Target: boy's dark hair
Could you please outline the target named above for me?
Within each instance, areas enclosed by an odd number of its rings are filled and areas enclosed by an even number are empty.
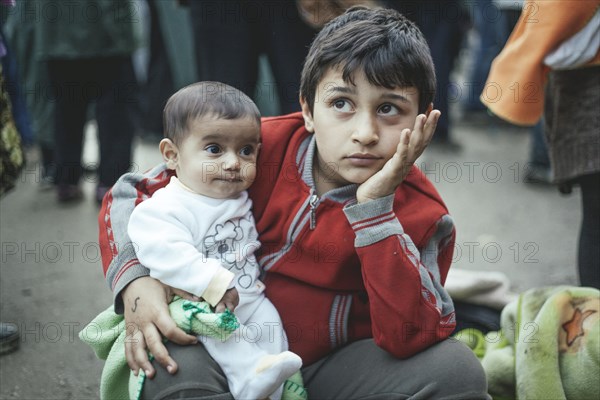
[[[165,106],[163,113],[163,120],[164,136],[177,144],[184,138],[188,131],[189,123],[194,120],[205,117],[232,119],[247,117],[254,118],[259,126],[261,115],[255,103],[243,92],[231,86],[220,82],[205,81],[189,85],[181,89],[171,96]]]
[[[387,88],[413,86],[419,91],[419,113],[424,113],[432,101],[435,94],[436,80],[434,67],[428,44],[420,30],[400,13],[391,9],[370,9],[363,7],[352,7],[343,14],[326,24],[313,41],[303,67],[301,78],[300,94],[307,102],[312,113],[314,109],[317,86],[329,67],[341,67],[343,81],[353,83],[353,74],[357,71],[364,71],[367,79],[371,84]]]

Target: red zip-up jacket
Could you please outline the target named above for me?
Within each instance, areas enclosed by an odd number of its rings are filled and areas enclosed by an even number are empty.
[[[393,195],[361,204],[355,203],[356,184],[333,190],[319,197],[315,194],[312,169],[315,146],[312,135],[305,130],[301,113],[263,119],[261,152],[258,161],[258,175],[249,192],[254,204],[253,210],[262,246],[258,253],[267,295],[279,311],[290,343],[290,349],[302,357],[306,366],[347,343],[371,336],[378,345],[397,357],[408,357],[449,336],[456,324],[452,301],[443,286],[451,262],[455,236],[454,225],[443,202],[429,180],[415,167]],[[123,303],[118,293],[132,280],[149,273],[139,262],[127,234],[128,217],[135,206],[167,183],[172,172],[161,165],[143,174],[131,173],[123,176],[105,198],[99,217],[101,250],[105,275],[115,295],[115,309],[121,312]]]

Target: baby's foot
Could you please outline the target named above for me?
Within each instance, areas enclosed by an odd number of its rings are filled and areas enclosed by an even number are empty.
[[[255,375],[245,387],[240,394],[240,399],[263,399],[268,397],[278,389],[285,381],[299,370],[302,364],[301,358],[297,355],[289,351],[286,351],[275,355],[267,355],[261,358],[256,366]]]

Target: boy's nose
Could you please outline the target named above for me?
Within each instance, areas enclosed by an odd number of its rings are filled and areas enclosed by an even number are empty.
[[[352,135],[352,140],[363,145],[370,145],[378,142],[379,136],[377,120],[376,116],[365,114],[357,118],[357,123],[354,131]]]

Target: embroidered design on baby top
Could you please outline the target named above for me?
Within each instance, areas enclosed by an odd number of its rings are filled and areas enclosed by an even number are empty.
[[[213,234],[206,236],[203,242],[205,256],[211,258],[218,259],[226,267],[236,275],[239,287],[246,289],[250,288],[253,284],[258,274],[257,271],[258,266],[253,253],[259,248],[260,244],[256,239],[257,235],[252,221],[246,218],[240,218],[236,220],[229,220],[222,224],[218,224],[214,226]]]

